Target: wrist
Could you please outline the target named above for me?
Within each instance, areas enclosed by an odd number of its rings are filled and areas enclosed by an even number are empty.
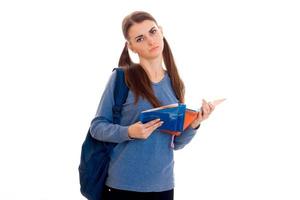
[[[128,137],[131,141],[132,140],[134,139],[131,133],[131,126],[129,126],[128,128],[127,135],[128,133]]]

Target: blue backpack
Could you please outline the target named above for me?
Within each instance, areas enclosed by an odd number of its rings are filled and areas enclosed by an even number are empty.
[[[85,140],[82,145],[81,156],[79,168],[80,188],[81,193],[89,200],[102,200],[102,194],[107,176],[108,168],[110,160],[110,156],[111,152],[116,145],[116,143],[105,142],[94,139],[91,135],[89,129]],[[116,81],[114,89],[114,96],[115,104],[112,109],[113,115],[113,123],[119,124],[121,116],[122,106],[125,102],[127,98],[129,89],[125,83],[125,79],[124,70],[121,68],[114,68],[114,70],[117,70],[117,74]],[[92,122],[103,117],[100,116],[93,118]]]

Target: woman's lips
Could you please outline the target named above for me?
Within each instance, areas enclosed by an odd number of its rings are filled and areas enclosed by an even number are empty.
[[[156,50],[159,46],[157,46],[152,48],[151,47],[150,51]]]

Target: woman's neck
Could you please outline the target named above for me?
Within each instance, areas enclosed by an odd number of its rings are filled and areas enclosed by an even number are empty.
[[[164,76],[165,72],[162,66],[162,60],[160,57],[155,59],[150,60],[140,59],[140,64],[146,72],[148,75],[150,80],[155,83],[159,82]]]

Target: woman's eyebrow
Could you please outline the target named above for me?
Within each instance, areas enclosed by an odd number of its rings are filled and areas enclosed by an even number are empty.
[[[154,25],[149,31],[149,32],[153,30],[155,27]]]
[[[140,35],[136,37],[134,38],[136,39],[143,36],[144,35]]]
[[[154,26],[148,31],[150,32],[156,27]],[[144,35],[140,35],[136,37],[134,38],[136,39],[143,36]]]

